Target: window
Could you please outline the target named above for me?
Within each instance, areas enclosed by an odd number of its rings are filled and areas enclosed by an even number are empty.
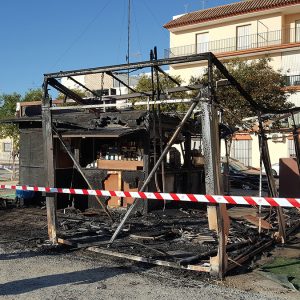
[[[252,140],[233,140],[232,148],[231,152],[231,156],[236,159],[240,161],[246,166],[251,166],[252,164]]]
[[[295,149],[294,140],[292,139],[290,140],[288,140],[288,153],[289,157],[294,157],[296,156]]]
[[[236,32],[236,44],[237,50],[249,49],[251,46],[251,40],[250,31],[251,25],[246,25],[242,26],[238,26]]]
[[[296,20],[298,21],[295,21],[295,42],[300,42],[300,20]]]
[[[201,33],[196,35],[196,49],[197,53],[204,53],[209,51],[209,33],[207,32],[205,33]]]
[[[3,143],[3,151],[6,152],[11,152],[11,143]]]

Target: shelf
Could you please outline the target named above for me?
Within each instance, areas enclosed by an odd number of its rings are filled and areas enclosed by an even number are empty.
[[[143,167],[143,161],[136,161],[116,160],[99,160],[98,158],[97,163],[97,167],[101,169],[114,170],[135,170],[142,169]]]

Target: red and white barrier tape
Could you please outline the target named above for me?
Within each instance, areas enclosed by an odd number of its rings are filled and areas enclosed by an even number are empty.
[[[85,195],[110,196],[150,199],[162,200],[181,201],[215,204],[219,204],[248,205],[271,206],[278,207],[276,206],[285,207],[300,207],[300,198],[278,198],[262,197],[240,196],[232,196],[210,195],[188,194],[163,193],[153,192],[140,192],[118,191],[97,190],[62,188],[41,187],[33,186],[0,185],[0,189],[7,189],[42,192]]]

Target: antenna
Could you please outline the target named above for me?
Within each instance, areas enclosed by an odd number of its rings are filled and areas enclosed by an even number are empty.
[[[202,9],[204,10],[205,9],[205,5],[207,0],[200,0],[202,3]]]
[[[131,0],[128,0],[128,34],[127,47],[128,45],[127,50],[127,54],[126,59],[129,66],[130,60],[130,34],[131,18]],[[127,77],[128,83],[128,87],[130,82],[129,68],[128,70],[128,79]]]
[[[185,10],[185,14],[186,13],[188,12],[188,8],[189,4],[187,2],[184,6]]]

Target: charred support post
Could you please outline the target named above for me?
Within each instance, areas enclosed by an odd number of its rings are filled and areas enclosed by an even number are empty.
[[[217,112],[214,104],[213,73],[212,63],[210,59],[208,62],[209,92],[209,102],[201,102],[202,114],[202,134],[204,154],[205,164],[205,176],[206,194],[211,195],[217,195],[221,194],[220,154],[219,139],[219,130]],[[225,204],[218,204],[216,205],[208,205],[207,212],[208,210],[208,215],[209,229],[217,231],[219,239],[218,250],[218,254],[216,257],[212,257],[210,262],[212,273],[217,274],[220,278],[224,278],[226,271],[228,258],[226,252],[226,239],[228,235],[229,227],[229,220]]]
[[[217,195],[221,194],[220,177],[220,156],[218,131],[218,127],[216,123],[216,111],[212,104],[208,103],[201,103],[202,113],[202,134],[205,165],[205,178],[206,194],[211,195]],[[218,255],[211,258],[211,263],[212,273],[217,274],[221,278],[223,278],[225,274],[227,265],[226,244],[226,235],[228,235],[228,231],[229,223],[225,204],[219,204],[215,205],[208,205],[207,209],[208,215],[209,229],[217,231],[219,238]]]
[[[295,130],[293,131],[293,135],[295,150],[296,155],[298,170],[300,175],[300,149],[299,134],[297,130]]]
[[[164,152],[163,151],[163,137],[161,119],[161,112],[160,105],[159,103],[157,108],[158,114],[158,128],[160,147],[160,153]],[[161,163],[161,172],[162,188],[162,192],[165,192],[166,185],[165,170],[165,166],[164,159]],[[156,83],[157,95],[157,99],[159,102],[160,98],[160,83],[158,70],[156,67],[155,70]],[[158,48],[154,47],[154,59],[157,60],[157,49]],[[155,119],[156,117],[156,113],[154,117]]]
[[[161,154],[161,155],[146,179],[145,180],[142,186],[139,191],[144,192],[157,170],[163,160],[174,143],[178,135],[187,121],[190,117],[195,108],[198,104],[200,100],[201,91],[198,95],[194,100],[192,104],[186,114],[177,127],[175,131],[170,139],[166,145],[165,149],[164,150]],[[129,217],[134,210],[138,202],[136,198],[133,203],[128,210],[113,235],[109,243],[113,243]]]
[[[299,135],[295,120],[294,114],[292,112],[293,128],[294,126],[293,132],[293,136],[295,151],[297,163],[299,173],[300,175],[300,148]]]
[[[259,127],[260,131],[259,140],[261,147],[262,156],[262,160],[264,165],[269,187],[270,192],[272,197],[278,197],[278,193],[275,184],[274,176],[273,176],[271,164],[268,147],[267,138],[264,132],[263,126],[260,114],[259,115]],[[279,239],[281,239],[282,243],[285,243],[286,239],[285,221],[282,209],[281,207],[276,207],[277,213],[279,230],[278,234]]]
[[[184,148],[185,149],[184,154],[184,165],[188,172],[186,175],[186,182],[187,190],[190,190],[191,188],[191,170],[192,166],[191,155],[191,135],[190,133],[186,133],[185,137]]]
[[[47,175],[45,184],[48,186],[55,186],[54,158],[53,153],[53,146],[52,123],[52,115],[50,110],[51,102],[48,93],[48,80],[46,79],[44,80],[43,91],[42,114],[43,133],[44,147],[44,153],[45,171]],[[48,194],[46,197],[47,219],[48,225],[48,233],[49,239],[53,244],[57,244],[57,230],[56,226],[57,222],[56,209],[56,196]]]

